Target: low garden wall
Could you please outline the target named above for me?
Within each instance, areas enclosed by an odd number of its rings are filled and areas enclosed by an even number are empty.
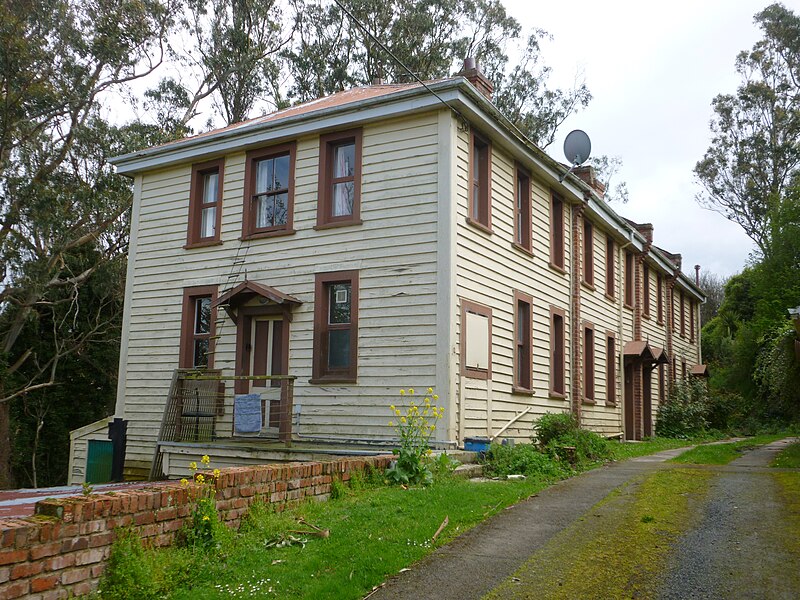
[[[95,590],[105,567],[118,528],[131,528],[151,546],[170,546],[204,490],[200,484],[183,485],[176,483],[108,493],[38,501],[34,517],[0,519],[0,599],[10,599],[23,597],[45,600],[83,595]],[[277,464],[222,469],[215,483],[217,509],[222,521],[235,528],[252,503],[257,500],[273,504],[280,508],[307,498],[326,500],[330,495],[332,479],[348,482],[351,473],[372,468],[383,471],[392,459],[391,456],[348,458],[325,462]]]

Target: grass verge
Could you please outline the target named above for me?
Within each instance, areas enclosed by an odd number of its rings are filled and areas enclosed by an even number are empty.
[[[786,468],[800,468],[800,442],[795,442],[780,452],[770,464],[771,467]]]
[[[239,532],[229,532],[221,537],[218,547],[205,551],[174,547],[156,550],[144,550],[130,567],[142,585],[120,578],[119,592],[103,596],[111,598],[122,597],[192,599],[225,597],[338,598],[360,598],[387,578],[488,517],[546,487],[547,481],[531,479],[520,481],[475,483],[446,477],[427,488],[372,487],[345,493],[344,497],[324,502],[312,502],[277,514],[262,506],[255,505]],[[330,531],[328,538],[321,538],[292,532],[310,530],[299,519]],[[450,521],[434,543],[430,540],[446,517]],[[182,577],[171,577],[178,567]]]
[[[770,434],[757,436],[736,442],[698,446],[674,458],[672,462],[684,464],[703,464],[724,465],[741,456],[743,452],[750,450],[783,438],[785,434]]]
[[[657,595],[660,578],[671,545],[690,524],[692,503],[702,500],[708,491],[708,483],[714,474],[705,471],[676,468],[656,473],[618,489],[592,508],[583,518],[557,535],[508,580],[489,594],[488,599],[527,598],[569,599],[576,598],[649,598]]]

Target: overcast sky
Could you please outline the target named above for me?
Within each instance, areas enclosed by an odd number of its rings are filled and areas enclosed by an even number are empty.
[[[765,0],[674,0],[668,3],[611,0],[601,1],[573,0],[567,3],[502,0],[508,9],[526,27],[542,27],[555,38],[543,47],[545,64],[553,67],[552,85],[570,87],[577,72],[582,72],[594,98],[587,109],[571,117],[560,130],[560,135],[547,151],[555,158],[563,161],[563,138],[573,129],[584,129],[592,140],[592,155],[620,156],[624,166],[616,178],[627,182],[630,203],[613,205],[617,213],[639,222],[651,222],[654,226],[654,244],[683,255],[683,271],[691,275],[695,264],[720,275],[731,275],[741,270],[754,246],[740,228],[713,212],[700,208],[694,199],[700,189],[693,176],[693,166],[701,159],[710,142],[711,101],[716,94],[734,92],[739,82],[733,66],[737,52],[750,48],[761,37],[752,17],[770,3]]]

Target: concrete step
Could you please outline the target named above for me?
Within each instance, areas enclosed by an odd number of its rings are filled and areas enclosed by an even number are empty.
[[[463,464],[457,467],[453,473],[454,476],[467,479],[483,476],[483,465],[479,464],[471,464]]]
[[[458,461],[462,464],[472,464],[477,462],[478,458],[478,454],[475,452],[466,451],[462,450],[452,450],[446,452],[450,458]]]

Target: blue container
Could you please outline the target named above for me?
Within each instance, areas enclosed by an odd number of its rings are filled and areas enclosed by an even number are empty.
[[[464,450],[468,451],[477,452],[485,452],[489,449],[491,441],[487,438],[479,437],[466,437],[464,443]]]

